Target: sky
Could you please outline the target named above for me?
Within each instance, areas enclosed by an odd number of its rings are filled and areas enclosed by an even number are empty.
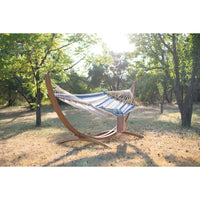
[[[113,32],[103,32],[101,33],[97,33],[97,34],[101,39],[102,37],[103,42],[106,43],[106,44],[110,51],[113,51],[117,53],[122,52],[133,52],[134,50],[134,44],[129,44],[128,37],[127,38],[127,33]],[[79,64],[75,66],[75,69],[77,69],[77,73],[83,75],[87,75],[87,70],[86,70],[82,67],[82,63],[84,62],[80,62]],[[91,49],[92,52],[96,54],[100,54],[104,51],[103,50],[101,46],[102,45],[97,45]]]
[[[127,33],[113,32],[109,32],[105,33],[97,33],[107,45],[109,48],[111,50],[115,52],[123,52],[132,51],[134,50],[134,46],[133,44],[129,44],[128,37],[127,38]],[[97,49],[96,47],[95,51],[100,51],[97,46]]]

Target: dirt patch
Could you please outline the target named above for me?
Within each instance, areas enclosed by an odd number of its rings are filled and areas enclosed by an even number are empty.
[[[164,115],[159,113],[159,108],[155,106],[139,106],[132,112],[127,123],[127,129],[144,135],[144,139],[138,139],[133,136],[118,134],[110,139],[103,141],[113,149],[107,149],[101,146],[87,142],[72,142],[61,145],[56,143],[61,139],[65,139],[73,136],[64,126],[57,117],[51,106],[46,106],[43,108],[42,121],[42,125],[39,129],[35,127],[35,112],[30,112],[24,107],[17,107],[0,109],[0,166],[200,166],[200,129],[199,125],[200,117],[200,106],[195,106],[192,121],[192,128],[188,129],[183,129],[180,124],[180,115],[176,105],[170,105],[165,107]],[[66,106],[62,106],[62,110],[67,116],[70,122],[79,130],[85,133],[93,135],[106,129],[110,129],[115,126],[116,120],[111,118],[102,118],[98,116]]]

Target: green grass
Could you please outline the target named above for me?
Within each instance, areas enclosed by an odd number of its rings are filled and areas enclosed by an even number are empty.
[[[180,114],[176,105],[165,105],[164,113],[160,115],[160,109],[156,106],[138,106],[131,114],[126,124],[128,130],[145,135],[144,139],[137,139],[132,136],[119,134],[104,142],[113,148],[108,150],[101,146],[87,142],[72,142],[61,145],[57,144],[57,141],[74,136],[64,126],[58,118],[51,105],[44,105],[42,108],[42,127],[35,127],[35,113],[30,111],[25,106],[19,106],[7,108],[0,108],[0,166],[200,166],[200,106],[195,104],[192,120],[192,128],[186,129],[181,126]],[[72,125],[82,132],[91,135],[93,135],[99,132],[113,128],[116,124],[116,118],[104,118],[67,106],[60,106]]]

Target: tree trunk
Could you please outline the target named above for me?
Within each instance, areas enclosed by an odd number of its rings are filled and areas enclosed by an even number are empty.
[[[170,102],[167,92],[166,94],[166,99],[167,103],[171,103]]]
[[[11,98],[12,100],[11,95],[12,97],[11,93],[10,83],[10,81],[8,84],[8,106],[7,104],[8,107],[11,106]]]
[[[193,104],[194,92],[197,87],[198,83],[198,79],[197,81],[195,77],[198,73],[199,63],[200,47],[199,49],[200,39],[199,35],[194,35],[195,39],[193,53],[193,66],[192,75],[190,80],[190,84],[187,90],[184,100],[183,107],[181,111],[182,126],[185,127],[190,127],[191,125],[191,121],[193,108]]]
[[[173,88],[178,105],[179,109],[181,113],[182,126],[185,127],[189,127],[191,126],[191,122],[193,107],[193,95],[194,91],[197,86],[197,82],[195,77],[198,73],[199,63],[200,47],[199,49],[200,43],[200,38],[199,34],[193,35],[193,63],[192,75],[190,80],[190,84],[185,95],[185,97],[183,100],[183,92],[180,79],[179,66],[179,57],[178,52],[176,48],[176,39],[177,41],[175,34],[172,34],[172,47],[170,47],[162,38],[160,33],[159,37],[160,36],[161,41],[169,51],[172,54],[173,58],[175,77],[175,82],[170,76],[169,69],[168,65],[166,70],[165,68],[166,77],[168,77],[170,81]]]
[[[42,95],[40,87],[39,80],[40,79],[39,76],[39,72],[37,72],[36,77],[36,85],[37,89],[36,100],[36,126],[41,126],[41,107]]]
[[[120,80],[118,76],[117,79],[117,83],[116,90],[120,90],[119,89]]]
[[[37,101],[36,114],[36,126],[41,126],[41,107],[38,103]]]
[[[163,106],[164,104],[164,100],[167,99],[168,99],[167,94],[167,85],[166,81],[167,83],[166,78],[164,78],[163,85],[163,91],[161,103],[161,114],[162,114],[164,110]]]
[[[40,89],[41,88],[37,89],[37,94],[36,109],[36,126],[41,126],[41,94]]]
[[[188,105],[184,105],[182,110],[181,113],[182,126],[185,127],[190,127],[191,125],[191,121],[193,108],[192,104],[186,104]]]
[[[190,127],[191,125],[191,121],[193,106],[193,88],[194,84],[193,83],[195,77],[194,76],[194,71],[195,67],[193,67],[192,78],[191,77],[190,87],[189,87],[184,100],[183,97],[183,92],[182,87],[180,83],[179,65],[179,61],[178,54],[176,49],[175,34],[173,34],[173,53],[174,65],[174,69],[176,77],[176,82],[174,90],[177,102],[179,106],[179,109],[181,113],[182,126],[185,127]]]
[[[165,91],[164,91],[162,96],[161,107],[161,114],[163,114],[163,107],[164,103]]]
[[[161,102],[161,110],[160,111],[162,115],[163,113],[163,102]]]
[[[172,88],[170,92],[169,103],[172,103],[172,94],[173,96],[172,92]]]

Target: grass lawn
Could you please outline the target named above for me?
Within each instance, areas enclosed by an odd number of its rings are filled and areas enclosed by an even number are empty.
[[[60,121],[57,116],[51,105],[46,105],[42,107],[42,126],[38,128],[35,127],[35,112],[31,112],[25,107],[20,106],[18,107],[0,108],[0,166],[200,166],[200,105],[195,105],[192,120],[192,128],[184,130],[181,126],[180,115],[176,105],[165,105],[164,110],[164,114],[159,114],[160,110],[158,106],[139,106],[132,112],[126,125],[128,130],[145,135],[143,139],[138,139],[129,135],[118,134],[110,139],[103,141],[113,148],[108,150],[102,146],[83,141],[65,143],[61,145],[57,144],[57,141],[71,137],[73,134],[68,131]],[[67,106],[61,106],[63,112],[67,115],[69,120],[76,128],[84,133],[93,135],[101,131],[113,128],[116,124],[116,118],[104,118]]]

